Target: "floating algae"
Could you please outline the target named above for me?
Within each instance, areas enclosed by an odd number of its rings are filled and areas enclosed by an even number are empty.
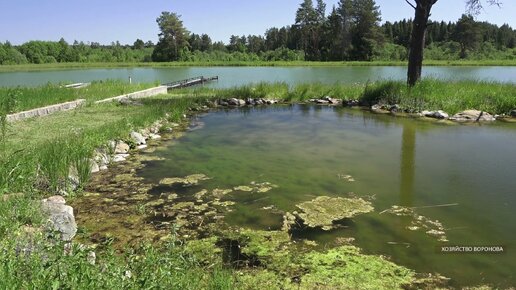
[[[260,193],[264,193],[278,187],[278,186],[269,182],[262,182],[260,183],[253,181],[249,185],[245,185],[234,187],[233,190],[238,191],[247,192]]]
[[[432,220],[424,216],[417,214],[413,208],[406,207],[395,205],[388,209],[380,213],[387,213],[392,214],[398,216],[406,216],[412,218],[411,223],[407,228],[408,230],[415,231],[420,230],[424,230],[426,234],[437,238],[441,242],[447,242],[448,240],[446,236],[445,229],[441,222],[437,220]]]
[[[312,200],[296,205],[302,212],[289,213],[285,214],[283,229],[289,230],[295,223],[301,224],[301,223],[311,228],[320,227],[324,230],[330,230],[334,228],[334,222],[348,218],[351,218],[359,214],[371,212],[374,209],[371,205],[371,203],[360,198],[343,198],[339,197],[335,198],[325,196],[321,196]]]
[[[162,179],[159,183],[161,185],[172,185],[178,183],[182,184],[186,186],[197,185],[200,181],[209,180],[210,178],[203,174],[193,174],[183,178],[177,177],[170,178],[166,178]]]
[[[221,198],[226,195],[232,192],[234,190],[230,189],[219,189],[217,188],[212,190],[212,195],[216,198]]]

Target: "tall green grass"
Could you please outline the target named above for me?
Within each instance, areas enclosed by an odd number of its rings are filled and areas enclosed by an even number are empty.
[[[365,105],[372,105],[377,103],[392,104],[397,104],[410,111],[432,110],[444,110],[452,114],[468,109],[476,109],[495,114],[502,114],[507,113],[516,108],[516,85],[503,83],[489,82],[463,81],[452,82],[433,79],[425,79],[410,89],[403,81],[387,80],[362,84],[323,84],[319,83],[301,84],[290,86],[284,83],[262,83],[226,89],[199,88],[192,90],[179,90],[174,93],[185,96],[190,95],[197,96],[226,98],[230,97],[243,98],[272,98],[290,101],[305,101],[309,99],[327,96],[344,100],[359,100]]]
[[[58,84],[49,84],[42,86],[30,88],[31,87],[22,87],[12,88],[0,87],[0,102],[2,102],[11,95],[15,94],[15,104],[8,113],[12,113],[55,104],[81,99],[85,99],[89,101],[95,101],[146,89],[157,85],[157,83],[151,83],[131,84],[118,80],[107,80],[105,81],[94,81],[89,86],[82,88],[65,88]]]

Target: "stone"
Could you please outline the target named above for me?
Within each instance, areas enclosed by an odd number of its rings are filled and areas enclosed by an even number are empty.
[[[43,199],[41,203],[42,212],[46,217],[48,219],[50,230],[58,232],[62,241],[71,241],[75,235],[77,231],[77,226],[74,215],[73,208],[70,206],[66,205],[66,202],[63,197],[59,196],[53,196],[46,199]]]
[[[129,145],[126,143],[122,141],[117,141],[119,142],[116,142],[114,153],[117,154],[127,154],[130,149]]]
[[[95,265],[96,261],[96,253],[92,251],[90,251],[87,256],[87,262],[92,265]]]
[[[145,145],[140,145],[136,147],[138,150],[142,150],[147,148],[149,146]]]
[[[97,162],[96,163],[94,159],[90,160],[91,166],[91,170],[90,168],[91,173],[96,173],[100,171],[100,168]]]
[[[149,133],[149,137],[152,141],[153,140],[161,139],[161,136],[157,134],[153,133],[151,133],[150,135]]]
[[[130,155],[128,154],[116,154],[113,159],[113,162],[121,162],[126,161],[126,158]]]
[[[423,116],[430,118],[441,119],[447,119],[449,118],[449,114],[441,110],[435,111],[428,111],[424,110],[426,111],[421,112]]]
[[[401,109],[399,105],[397,104],[395,104],[391,106],[390,105],[389,110],[390,112],[395,113],[399,112]]]
[[[360,104],[361,103],[357,100],[347,100],[345,103],[346,106],[351,107],[359,106]]]
[[[234,98],[231,98],[227,100],[228,105],[233,106],[239,106],[240,103],[238,99]]]
[[[329,104],[330,102],[326,100],[322,99],[317,99],[315,102],[315,103],[320,104]]]
[[[241,106],[245,106],[246,105],[246,101],[242,99],[238,99],[238,105]]]
[[[146,141],[144,137],[139,133],[134,131],[130,133],[130,136],[136,145],[145,145],[146,143]]]
[[[466,110],[464,111],[456,114],[452,117],[449,119],[451,120],[459,122],[471,122],[490,121],[495,121],[496,119],[490,114],[486,112],[475,110]]]
[[[378,111],[382,110],[382,106],[378,104],[374,104],[376,105],[371,106],[371,110],[374,111]]]
[[[94,155],[94,160],[99,166],[100,167],[105,166],[110,163],[110,158],[108,154],[105,151],[105,149],[96,149]]]

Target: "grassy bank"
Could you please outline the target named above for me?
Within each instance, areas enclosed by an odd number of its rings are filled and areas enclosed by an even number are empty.
[[[212,61],[208,62],[159,62],[109,63],[63,63],[41,64],[5,65],[0,65],[0,72],[25,71],[57,70],[66,69],[108,68],[146,67],[155,68],[184,67],[202,67],[221,66],[236,67],[241,66],[245,67],[247,66],[294,67],[298,66],[317,67],[354,66],[407,66],[407,61],[372,61],[366,62],[356,61],[342,62],[344,61],[334,62],[300,61]],[[516,60],[453,60],[449,61],[437,60],[426,60],[423,65],[430,66],[516,66]]]
[[[197,88],[193,92],[189,90],[175,91],[177,95],[186,95],[190,94],[198,97],[249,98],[272,98],[290,101],[306,101],[313,98],[319,98],[327,96],[344,100],[359,100],[369,105],[380,103],[387,104],[399,104],[402,108],[410,111],[435,110],[443,110],[452,114],[469,109],[475,109],[484,111],[494,114],[502,114],[507,113],[516,108],[516,85],[491,82],[483,82],[467,81],[449,82],[431,79],[425,79],[412,88],[407,87],[403,81],[382,81],[371,83],[347,85],[338,84],[330,85],[317,83],[313,84],[302,84],[294,86],[290,86],[284,83],[263,83],[227,89]]]
[[[37,87],[24,87],[10,88],[0,87],[0,103],[4,103],[9,99],[17,100],[9,113],[13,113],[40,107],[81,99],[85,99],[88,101],[94,101],[142,90],[158,85],[150,83],[132,84],[118,80],[107,80],[105,81],[94,81],[89,86],[81,88],[65,88],[58,84],[49,84]]]

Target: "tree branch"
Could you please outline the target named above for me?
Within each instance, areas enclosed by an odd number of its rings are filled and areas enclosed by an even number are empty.
[[[412,3],[407,0],[405,0],[415,11],[416,9],[416,8]]]

